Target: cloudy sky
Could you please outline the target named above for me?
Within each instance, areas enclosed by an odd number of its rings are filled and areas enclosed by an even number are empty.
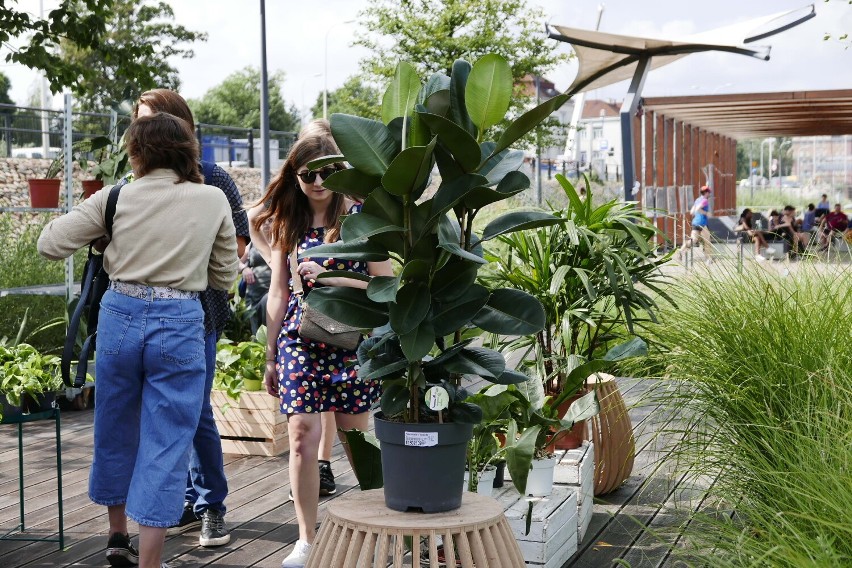
[[[824,34],[852,33],[852,7],[847,0],[815,0],[817,17],[783,34],[757,42],[772,47],[771,60],[766,62],[737,55],[717,53],[692,55],[650,74],[643,93],[648,96],[852,88],[852,50],[837,41],[823,41]],[[286,81],[283,94],[288,103],[310,107],[323,88],[326,53],[328,65],[327,83],[330,90],[338,86],[355,71],[364,51],[350,46],[359,12],[367,5],[367,0],[266,0],[268,69],[285,71]],[[259,0],[171,0],[178,22],[194,30],[209,32],[208,42],[197,45],[195,59],[175,61],[181,75],[183,95],[188,98],[199,97],[229,74],[246,66],[260,66],[260,23]],[[605,0],[601,31],[650,37],[672,37],[695,33],[807,5],[803,0],[655,0],[643,2],[632,0]],[[550,23],[593,29],[600,0],[531,0],[543,8]],[[12,79],[12,99],[23,105],[36,78],[31,70],[0,62],[0,69]],[[568,88],[576,69],[569,64],[547,75],[561,89]],[[592,93],[591,97],[620,99],[627,87],[624,83]],[[19,6],[37,13],[38,0],[19,0]],[[44,0],[45,11],[56,5],[56,0]],[[564,43],[558,49],[568,50]]]

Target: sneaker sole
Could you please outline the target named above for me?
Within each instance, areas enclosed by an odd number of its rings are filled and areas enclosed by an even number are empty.
[[[231,539],[230,534],[215,538],[207,538],[199,537],[199,545],[203,547],[210,547],[221,546],[229,543]]]
[[[169,527],[166,532],[166,536],[171,536],[185,533],[190,531],[199,530],[201,527],[201,521],[199,520],[195,522],[180,526]]]
[[[321,489],[319,493],[320,496],[330,496],[335,494],[336,492],[336,488],[331,490],[325,489]]]
[[[110,565],[114,567],[130,567],[138,565],[138,556],[132,554],[124,549],[108,549],[106,557]]]

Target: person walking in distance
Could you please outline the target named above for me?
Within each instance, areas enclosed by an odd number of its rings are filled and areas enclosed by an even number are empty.
[[[684,242],[681,250],[678,255],[679,259],[683,258],[686,251],[692,247],[696,242],[700,241],[703,246],[706,259],[705,260],[709,265],[712,261],[711,253],[712,247],[707,226],[710,207],[709,202],[709,197],[711,194],[711,189],[707,186],[702,186],[698,197],[690,210],[692,217],[690,238]]]

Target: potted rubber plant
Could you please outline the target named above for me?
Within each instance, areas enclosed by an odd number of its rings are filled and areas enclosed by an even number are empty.
[[[307,165],[312,170],[334,162],[348,162],[352,167],[335,173],[325,180],[324,187],[363,199],[362,211],[343,220],[340,242],[312,248],[309,254],[366,261],[393,260],[396,276],[371,278],[366,290],[349,287],[321,287],[310,292],[309,305],[340,322],[363,329],[381,328],[357,348],[361,377],[381,380],[383,392],[375,419],[376,437],[380,440],[386,504],[394,510],[418,509],[428,513],[460,507],[466,448],[474,425],[482,418],[481,409],[467,401],[463,380],[467,374],[500,384],[523,382],[526,376],[508,368],[502,353],[473,344],[476,329],[502,335],[528,335],[541,330],[546,322],[540,302],[526,292],[503,288],[491,290],[476,282],[479,269],[486,264],[481,244],[507,233],[562,222],[558,217],[540,211],[513,211],[494,218],[479,235],[474,230],[474,219],[485,209],[530,187],[529,178],[520,171],[524,153],[510,147],[569,99],[565,94],[554,97],[513,120],[494,140],[489,139],[506,116],[513,90],[510,66],[503,57],[489,53],[473,64],[457,59],[449,76],[437,72],[422,84],[412,64],[400,63],[382,100],[382,121],[336,113],[330,117],[331,131],[342,155],[323,157]],[[350,272],[326,272],[321,276],[361,278]],[[433,181],[436,188],[425,197],[424,193]]]

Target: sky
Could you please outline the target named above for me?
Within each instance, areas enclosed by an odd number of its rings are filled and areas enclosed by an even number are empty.
[[[852,49],[837,41],[822,41],[826,32],[836,36],[852,31],[852,7],[847,0],[814,0],[818,16],[797,27],[756,43],[772,46],[770,62],[727,53],[696,54],[654,71],[648,76],[643,94],[647,96],[687,95],[852,88]],[[368,5],[367,0],[266,0],[267,58],[269,70],[285,72],[284,99],[300,108],[311,106],[326,84],[330,91],[339,86],[356,70],[365,50],[350,45],[356,30],[359,12]],[[256,0],[171,0],[177,22],[193,30],[208,32],[209,41],[195,45],[195,59],[173,61],[181,77],[181,94],[187,98],[198,98],[233,72],[260,63],[260,2]],[[808,5],[802,0],[645,0],[604,0],[601,31],[647,37],[671,37],[694,33]],[[594,29],[600,0],[531,0],[529,4],[541,6],[549,23]],[[37,77],[32,70],[2,62],[0,68],[12,81],[11,99],[24,105]],[[567,89],[576,71],[575,64],[568,64],[545,74],[561,90]],[[588,98],[621,99],[627,87],[625,82],[589,93]],[[18,7],[38,13],[39,0],[19,0]],[[43,0],[45,12],[55,6],[58,0]],[[559,43],[559,50],[570,51],[568,45]],[[7,52],[0,48],[0,60]]]

